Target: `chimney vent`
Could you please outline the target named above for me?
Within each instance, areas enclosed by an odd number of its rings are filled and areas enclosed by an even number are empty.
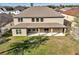
[[[33,3],[31,3],[31,7],[33,7]]]

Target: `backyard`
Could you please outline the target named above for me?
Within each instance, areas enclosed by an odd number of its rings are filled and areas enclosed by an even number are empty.
[[[54,36],[48,37],[48,40],[43,43],[41,43],[39,46],[36,47],[34,46],[34,48],[30,48],[27,50],[27,48],[24,50],[24,55],[61,55],[64,54],[64,55],[68,55],[69,54],[69,55],[73,55],[73,54],[79,54],[79,42],[73,39],[70,36],[60,36],[60,37],[57,36],[57,37],[54,37]],[[11,48],[10,45],[12,45],[13,43],[18,43],[26,40],[27,41],[28,40],[28,37],[9,37],[9,39],[12,39],[7,42],[5,42],[6,43],[0,44],[0,52],[2,52],[7,50]],[[9,54],[7,52],[1,53],[1,54]],[[35,43],[38,44],[38,42]],[[30,46],[31,46],[31,45]],[[10,54],[10,53],[9,53]]]

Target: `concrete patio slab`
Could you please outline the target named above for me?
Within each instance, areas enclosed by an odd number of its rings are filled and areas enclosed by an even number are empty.
[[[41,35],[46,36],[65,36],[65,34],[63,33],[29,33],[28,36],[37,36]]]

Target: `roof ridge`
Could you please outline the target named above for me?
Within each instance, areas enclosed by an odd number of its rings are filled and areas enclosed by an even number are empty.
[[[36,7],[31,7],[26,9],[22,12],[21,13],[14,16],[15,17],[63,17],[63,15],[62,15],[58,12],[52,9],[52,8],[40,6],[34,6]]]

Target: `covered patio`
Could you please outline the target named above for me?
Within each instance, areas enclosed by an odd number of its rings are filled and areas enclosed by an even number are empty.
[[[23,37],[23,35],[26,36],[24,35],[29,36],[36,36],[40,35],[49,36],[65,36],[66,28],[66,26],[58,23],[21,23],[23,24],[19,24],[13,27],[13,29],[23,29],[21,33],[23,33],[18,36],[22,35]],[[24,31],[25,31],[25,32],[24,33]]]
[[[31,29],[27,29],[27,35],[30,36],[37,36],[41,35],[46,36],[65,36],[66,29],[64,28],[29,28]]]

